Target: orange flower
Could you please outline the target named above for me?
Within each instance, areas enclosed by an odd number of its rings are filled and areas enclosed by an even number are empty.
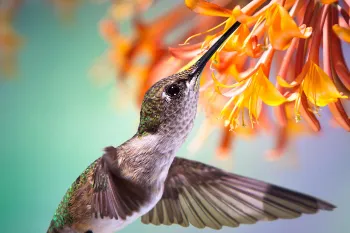
[[[268,105],[272,106],[276,106],[281,104],[287,101],[278,91],[273,85],[267,78],[261,66],[258,66],[249,76],[249,77],[235,84],[231,85],[226,85],[222,84],[213,76],[214,81],[218,87],[230,88],[231,90],[223,94],[225,96],[230,98],[229,100],[223,108],[221,114],[225,120],[225,125],[228,126],[229,124],[231,129],[235,129],[239,124],[238,119],[241,118],[243,127],[245,126],[244,119],[244,114],[243,109],[247,107],[249,114],[249,118],[253,125],[258,119],[260,114],[262,102]]]
[[[197,13],[211,16],[215,16],[230,17],[231,15],[231,11],[227,9],[221,7],[217,5],[216,4],[201,0],[185,0],[185,2],[186,6],[192,10]]]
[[[223,48],[223,51],[236,51],[242,54],[246,54],[247,56],[256,58],[261,56],[264,50],[262,45],[258,43],[258,40],[256,36],[253,36],[249,30],[248,26],[245,24],[241,24],[239,28],[232,34],[231,39],[227,42]]]
[[[303,26],[298,27],[288,12],[284,7],[277,3],[275,3],[267,10],[266,15],[266,22],[265,27],[267,28],[269,39],[271,42],[273,48],[279,50],[284,50],[288,48],[293,38],[308,38],[311,34],[313,28]]]
[[[225,21],[226,25],[225,29],[232,25],[237,19],[243,23],[239,32],[233,33],[237,36],[232,35],[230,40],[228,40],[227,44],[237,44],[237,46],[226,47],[226,51],[229,48],[236,51],[239,46],[237,39],[240,38],[242,44],[242,40],[244,37],[244,48],[249,41],[253,47],[254,46],[261,47],[261,45],[257,45],[257,40],[254,36],[255,31],[260,25],[264,25],[267,34],[273,48],[279,50],[284,50],[288,48],[293,38],[308,38],[311,34],[313,28],[303,26],[298,27],[297,25],[286,9],[278,3],[271,4],[262,11],[250,16],[244,13],[244,7],[241,11],[240,7],[235,7],[230,13],[230,11],[215,4],[202,0],[186,0],[185,2],[188,7],[198,13],[206,15],[219,16],[229,18]],[[251,24],[256,23],[254,28],[250,34],[246,24]],[[255,41],[250,41],[253,37]],[[208,44],[208,39],[205,40]],[[222,32],[217,35],[223,34]],[[236,40],[233,43],[232,40]]]
[[[5,77],[10,77],[16,74],[17,68],[17,55],[23,43],[23,39],[16,31],[13,27],[11,21],[18,7],[19,1],[11,1],[0,8],[0,77],[7,76]]]
[[[339,92],[330,78],[323,70],[312,61],[310,59],[305,65],[295,81],[289,84],[284,81],[279,75],[277,78],[278,82],[281,86],[291,88],[299,86],[299,93],[296,100],[296,104],[295,108],[297,117],[300,116],[300,112],[301,94],[304,92],[310,103],[314,106],[315,112],[317,112],[319,107],[325,106],[331,103],[337,102],[339,98],[348,98],[348,97]]]

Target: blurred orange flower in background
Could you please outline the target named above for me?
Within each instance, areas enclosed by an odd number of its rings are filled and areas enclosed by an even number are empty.
[[[17,57],[18,51],[22,44],[23,40],[13,27],[12,22],[13,19],[21,2],[20,0],[10,0],[6,1],[1,1],[0,4],[0,77],[10,77],[16,74],[17,68]]]

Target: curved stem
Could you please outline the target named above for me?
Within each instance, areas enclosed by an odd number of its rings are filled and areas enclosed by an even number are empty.
[[[331,44],[332,50],[331,50],[333,66],[341,82],[345,87],[346,89],[350,91],[350,72],[346,64],[343,54],[340,40],[334,32],[332,29],[331,34]],[[331,25],[337,24],[338,22],[337,12],[335,8],[333,6],[332,8],[332,12]]]
[[[329,103],[328,106],[334,118],[341,127],[347,131],[349,131],[350,133],[350,120],[340,100],[338,98],[338,101],[333,103]]]
[[[295,77],[301,73],[303,65],[304,65],[305,61],[305,49],[307,41],[308,40],[300,40],[299,44],[298,45],[296,56],[295,69]],[[302,21],[304,21],[302,23],[306,25],[310,25],[310,23],[313,17],[312,17],[315,10],[315,2],[312,0],[307,4],[305,15]]]
[[[331,55],[330,47],[332,38],[331,34],[332,30],[332,16],[334,12],[333,10],[332,15],[327,15],[326,20],[326,22],[323,28],[323,69],[328,76],[333,80],[334,80],[334,78],[330,53]],[[350,131],[350,121],[344,109],[340,100],[338,98],[337,102],[333,103],[329,103],[328,106],[334,118],[338,123],[341,127],[342,126],[345,130]]]
[[[318,65],[319,63],[319,49],[321,41],[322,29],[325,22],[326,17],[329,11],[328,10],[330,5],[328,4],[322,6],[320,14],[319,13],[317,19],[315,22],[314,30],[313,32],[311,46],[310,48],[308,60],[310,60],[314,62],[314,63]]]
[[[348,11],[347,11],[340,6],[338,5],[337,7],[339,14],[340,17],[342,17],[347,25],[350,25],[350,7],[348,6],[345,7],[348,8]]]
[[[308,102],[305,93],[301,92],[300,95],[300,103],[298,103],[297,102],[298,107],[299,105],[300,104],[300,113],[302,116],[310,126],[312,130],[317,132],[321,130],[320,124],[318,120],[314,114],[310,111],[309,110]],[[302,72],[302,69],[305,63],[306,52],[306,48],[307,44],[310,40],[310,39],[306,40],[300,40],[298,46],[296,54],[295,70],[295,74],[294,79]],[[310,25],[311,22],[315,20],[315,16],[314,16],[318,9],[318,5],[315,4],[315,1],[311,0],[308,4],[303,20],[303,24]]]
[[[283,57],[282,63],[279,70],[278,75],[279,76],[286,80],[287,78],[287,74],[290,63],[294,53],[297,47],[299,40],[299,38],[293,38],[292,42],[290,46],[285,54],[284,59]]]
[[[347,13],[348,16],[350,16],[350,0],[344,0],[343,2],[345,10],[344,12]],[[350,18],[346,18],[348,19],[348,23],[350,26]]]
[[[279,76],[286,80],[287,78],[287,73],[289,69],[288,69],[295,50],[299,41],[299,38],[294,38],[283,59],[279,70],[278,75]],[[282,126],[286,126],[288,120],[287,117],[285,108],[285,104],[284,103],[275,108],[274,111],[277,118],[278,123]],[[277,83],[276,85],[278,90],[282,93],[284,92],[284,88],[282,87]]]
[[[301,98],[300,96],[301,100],[300,110],[301,114],[306,121],[311,127],[313,131],[317,132],[320,131],[321,127],[319,122],[315,115],[309,110],[309,107],[306,95],[304,94],[306,93],[302,93]]]

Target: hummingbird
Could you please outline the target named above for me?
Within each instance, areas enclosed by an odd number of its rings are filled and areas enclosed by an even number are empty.
[[[313,214],[321,210],[332,211],[336,206],[314,197],[261,181],[231,173],[209,165],[176,156],[177,150],[181,147],[192,128],[196,116],[199,91],[200,75],[208,61],[240,25],[237,21],[204,53],[194,65],[187,69],[162,79],[153,85],[145,94],[140,113],[140,122],[136,134],[118,147],[109,146],[105,148],[102,156],[89,165],[70,187],[64,196],[55,213],[49,227],[47,233],[112,233],[120,230],[140,217],[144,224],[165,225],[177,224],[186,227],[190,225],[199,228],[206,228],[219,229],[224,226],[237,227],[241,224],[253,224],[259,221],[270,221],[278,219],[293,219],[305,214]]]

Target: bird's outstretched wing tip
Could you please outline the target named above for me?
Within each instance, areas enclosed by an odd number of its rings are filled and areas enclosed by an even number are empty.
[[[320,210],[328,211],[332,211],[336,209],[338,207],[330,203],[325,201],[319,200],[318,203],[317,203]]]

